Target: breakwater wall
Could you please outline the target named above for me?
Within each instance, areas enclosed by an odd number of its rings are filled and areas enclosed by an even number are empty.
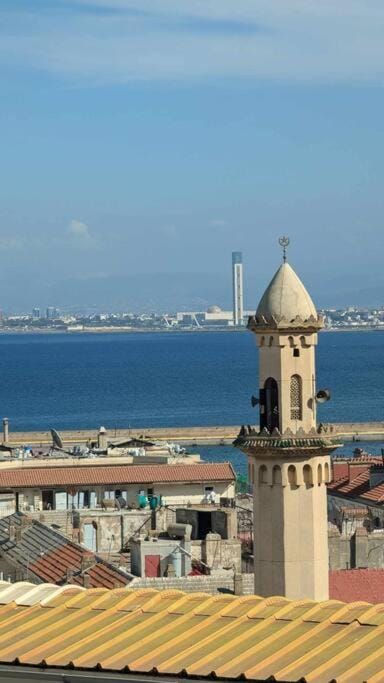
[[[239,425],[233,426],[204,426],[182,427],[146,428],[107,429],[109,440],[118,442],[135,437],[144,437],[150,440],[162,440],[176,442],[186,446],[197,445],[227,445],[232,443],[239,431]],[[384,422],[369,422],[365,423],[322,423],[322,433],[332,437],[336,436],[345,441],[384,441]],[[53,442],[49,431],[23,432],[10,431],[8,443],[12,445],[23,444],[29,444],[33,446],[46,446]],[[96,440],[98,429],[92,430],[64,430],[60,432],[64,443],[68,445],[73,444],[82,444]]]

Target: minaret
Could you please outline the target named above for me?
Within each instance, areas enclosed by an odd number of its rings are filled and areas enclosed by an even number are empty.
[[[316,600],[328,600],[328,553],[326,484],[330,479],[330,453],[338,446],[318,432],[316,425],[316,404],[320,397],[316,392],[315,350],[319,331],[323,326],[323,322],[303,284],[286,260],[285,249],[289,241],[285,238],[279,241],[284,247],[284,262],[277,271],[261,299],[255,315],[249,319],[248,327],[255,335],[259,353],[259,388],[260,430],[243,426],[234,444],[248,455],[248,472],[254,495],[254,531],[255,593],[262,596],[282,595],[292,599],[310,598]],[[326,398],[330,395],[324,390],[319,394]]]

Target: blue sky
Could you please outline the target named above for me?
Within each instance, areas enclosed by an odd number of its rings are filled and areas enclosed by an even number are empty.
[[[376,0],[217,0],[2,0],[0,7],[0,112],[2,163],[0,167],[0,309],[27,308],[32,304],[74,305],[78,291],[79,302],[95,303],[104,284],[112,307],[125,304],[121,289],[127,288],[127,305],[136,300],[145,303],[136,292],[145,278],[158,289],[152,305],[182,307],[181,296],[196,302],[230,304],[230,251],[243,249],[247,278],[247,305],[252,309],[280,258],[275,240],[282,233],[291,235],[290,259],[320,305],[360,302],[384,303],[383,248],[383,157],[384,4]],[[177,289],[187,272],[189,287]]]

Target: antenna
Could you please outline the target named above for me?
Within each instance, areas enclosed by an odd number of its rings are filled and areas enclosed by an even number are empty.
[[[289,247],[290,241],[289,237],[285,236],[281,236],[278,241],[280,246],[283,248],[283,261],[285,264],[287,259],[286,252],[288,245]]]
[[[52,428],[53,429],[50,429],[51,434],[53,443],[53,447],[59,449],[59,450],[63,449],[63,444],[62,440],[60,436],[56,430]]]

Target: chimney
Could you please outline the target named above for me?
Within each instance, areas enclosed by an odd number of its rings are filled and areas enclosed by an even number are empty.
[[[83,576],[83,587],[88,589],[90,586],[90,579],[89,574],[85,573]]]
[[[81,571],[82,573],[86,571],[92,567],[96,562],[94,556],[91,554],[83,554],[81,558]]]
[[[107,450],[108,445],[107,432],[106,428],[102,425],[99,430],[98,437],[98,448],[102,450]]]
[[[384,482],[384,465],[371,465],[370,470],[370,478],[369,476],[370,484],[370,488],[372,488]]]
[[[21,517],[20,526],[22,531],[26,530],[25,529],[33,524],[33,519],[30,517],[25,515]]]
[[[8,443],[9,439],[9,419],[6,417],[4,417],[3,420],[3,441],[4,443]]]

